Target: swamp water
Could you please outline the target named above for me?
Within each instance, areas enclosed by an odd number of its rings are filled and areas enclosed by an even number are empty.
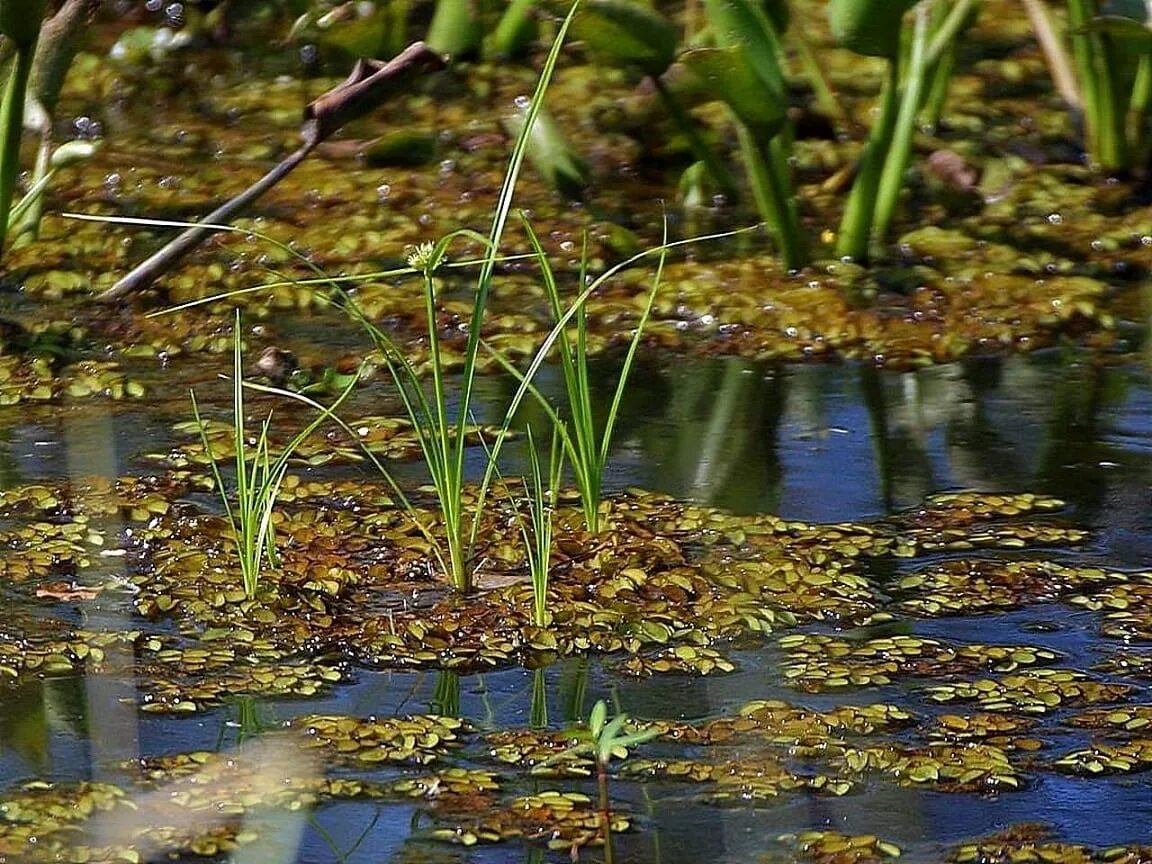
[[[87,669],[67,638],[56,650],[65,666],[42,678],[25,670],[0,707],[0,772],[11,791],[32,778],[51,780],[60,791],[88,779],[139,788],[142,755],[146,787],[177,779],[302,717],[326,730],[324,717],[379,718],[452,714],[467,725],[409,731],[410,739],[358,727],[346,747],[335,733],[324,758],[330,772],[359,793],[329,789],[299,825],[275,823],[259,807],[247,813],[263,836],[249,850],[274,861],[269,847],[299,861],[533,860],[545,838],[460,849],[432,838],[495,835],[497,802],[550,790],[594,793],[586,762],[561,761],[547,771],[529,766],[551,750],[529,730],[569,729],[601,697],[639,720],[665,722],[666,736],[634,749],[611,783],[614,803],[634,826],[616,839],[619,860],[679,862],[789,857],[796,841],[776,838],[811,830],[878,836],[913,860],[936,860],[956,847],[1015,823],[1043,823],[1047,830],[1021,829],[1019,843],[1065,842],[1106,848],[1145,839],[1152,801],[1140,773],[1152,758],[1139,731],[1149,722],[1142,681],[1150,660],[1137,644],[1151,631],[1140,568],[1152,544],[1147,494],[1152,446],[1152,383],[1142,366],[1100,366],[1081,354],[1055,352],[894,374],[853,367],[766,365],[733,359],[652,363],[638,373],[636,410],[623,415],[610,482],[618,497],[634,486],[751,515],[767,511],[807,523],[857,523],[827,537],[832,547],[894,515],[893,533],[924,531],[916,557],[864,556],[855,569],[871,583],[862,594],[845,585],[821,598],[841,625],[811,624],[720,649],[735,669],[727,674],[659,673],[659,645],[640,651],[653,663],[637,678],[616,657],[559,659],[539,668],[454,673],[353,668],[327,652],[336,685],[305,676],[296,660],[280,661],[276,679],[218,684],[157,661],[164,650],[136,637]],[[74,448],[65,463],[89,465],[97,452],[138,451],[141,417],[136,410],[105,418],[109,440],[100,441],[95,411],[58,419],[82,431],[50,439],[43,424],[10,424],[3,453],[11,491],[60,483],[44,447]],[[56,599],[60,579],[33,578],[6,591],[11,619],[36,635],[35,619],[50,614],[83,631],[141,629],[114,587],[98,598]],[[916,509],[933,493],[955,487],[1001,490],[950,505],[937,497],[938,518]],[[955,698],[937,688],[995,679],[1005,687]],[[209,792],[215,806],[242,807],[245,793],[226,784]],[[396,781],[439,773],[413,802]],[[10,491],[3,500],[10,538],[23,519]],[[984,514],[970,523],[946,516],[949,505]],[[66,577],[74,561],[57,549],[53,576]],[[973,644],[1009,647],[1006,653],[962,655]],[[227,848],[235,827],[200,842]],[[469,788],[483,778],[500,783],[499,794]],[[453,778],[472,799],[450,804]],[[851,854],[887,855],[865,839]],[[911,574],[935,574],[932,588],[906,581]],[[109,575],[122,565],[113,557],[92,568]],[[131,457],[117,467],[132,474],[144,466]],[[536,813],[542,833],[560,817]],[[1045,678],[1053,669],[1076,670],[1063,681]],[[1059,496],[1065,504],[1049,512],[1042,496]],[[292,698],[298,686],[317,690],[313,699]],[[1030,574],[1005,569],[1027,562],[1041,568]],[[90,570],[74,582],[100,584]],[[173,678],[167,690],[148,675]]]
[[[1017,4],[989,2],[957,71],[941,131],[917,149],[954,148],[987,169],[994,195],[951,201],[927,182],[914,183],[888,259],[873,271],[834,260],[824,236],[843,203],[824,183],[854,159],[853,140],[800,139],[794,165],[818,263],[799,275],[783,274],[757,235],[682,250],[670,259],[611,452],[604,534],[589,536],[571,495],[558,507],[550,627],[534,627],[511,486],[484,518],[478,593],[456,598],[429,566],[428,545],[362,457],[367,444],[412,491],[426,476],[381,363],[300,261],[247,235],[214,239],[151,292],[110,307],[91,299],[162,241],[158,230],[67,220],[58,211],[194,219],[262,174],[294,143],[301,109],[346,70],[296,66],[277,33],[254,40],[268,50],[144,51],[129,65],[113,58],[124,26],[106,19],[75,63],[58,115],[70,134],[104,136],[101,152],[58,176],[40,240],[6,252],[0,382],[0,859],[74,862],[160,860],[464,862],[602,860],[593,763],[570,748],[598,698],[658,735],[610,765],[617,862],[869,861],[1149,861],[1150,849],[1152,522],[1148,505],[1152,381],[1140,351],[1149,312],[1139,293],[1152,267],[1152,207],[1137,183],[1110,183],[1080,164],[1069,123]],[[357,127],[271,192],[239,226],[279,238],[328,273],[349,277],[396,269],[419,244],[488,222],[509,151],[505,116],[534,86],[531,66],[463,67]],[[589,65],[578,52],[560,67],[548,103],[594,169],[586,204],[571,204],[526,171],[517,193],[569,283],[586,228],[594,271],[659,242],[668,191],[686,156],[628,76]],[[378,370],[346,406],[353,435],[327,426],[300,447],[277,507],[282,566],[246,599],[186,393],[195,387],[214,458],[231,461],[228,369],[233,304],[243,306],[248,364],[269,348],[291,349],[322,400],[326,381],[366,361]],[[550,326],[538,274],[513,261],[499,271],[485,336],[516,363],[531,355]],[[606,404],[653,268],[632,267],[589,300],[595,390]],[[427,353],[419,285],[380,275],[341,286],[421,364]],[[831,47],[815,22],[831,82],[867,115],[880,70]],[[754,222],[746,209],[666,210],[675,237]],[[363,143],[398,127],[427,155],[421,165],[378,165]],[[444,293],[436,322],[455,365],[469,299],[467,282]],[[516,382],[487,372],[477,380],[479,424],[497,424]],[[273,438],[283,444],[301,414],[292,403],[252,394],[249,423],[274,411]],[[510,444],[501,470],[516,478],[527,466],[523,437]],[[246,295],[152,318],[151,313],[242,288]],[[539,387],[559,400],[559,371],[545,366]],[[522,229],[512,226],[507,251],[527,251]],[[516,428],[545,418],[528,402]],[[468,467],[477,479],[484,452],[473,446]]]

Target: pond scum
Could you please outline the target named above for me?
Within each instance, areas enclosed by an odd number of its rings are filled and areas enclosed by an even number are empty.
[[[746,700],[720,716],[691,721],[630,716],[622,732],[639,742],[611,763],[613,789],[654,785],[711,808],[756,808],[787,800],[862,796],[893,788],[1002,800],[1055,776],[1102,782],[1152,769],[1152,707],[1139,701],[1152,672],[1152,654],[1130,643],[1152,639],[1152,573],[1070,565],[1065,554],[1092,540],[1057,499],[1043,495],[951,491],[878,521],[814,525],[766,515],[742,516],[633,488],[606,497],[593,535],[576,492],[562,491],[550,515],[554,533],[545,622],[536,611],[520,533],[529,515],[522,485],[499,479],[480,512],[472,592],[449,590],[432,551],[446,533],[428,489],[416,489],[407,510],[391,486],[347,476],[366,452],[395,463],[420,455],[419,430],[376,405],[299,441],[275,501],[276,563],[242,585],[231,525],[211,510],[212,464],[235,459],[235,431],[228,421],[188,422],[187,386],[201,385],[234,346],[233,305],[245,308],[246,344],[293,360],[286,373],[260,372],[316,393],[387,362],[381,351],[318,349],[297,369],[288,347],[294,322],[343,334],[337,294],[311,268],[337,274],[367,321],[381,322],[417,372],[431,364],[420,286],[385,275],[430,239],[485,222],[504,169],[508,133],[498,106],[519,101],[537,73],[525,67],[477,63],[475,92],[461,78],[406,100],[387,122],[428,150],[419,164],[382,174],[367,154],[350,166],[336,147],[304,165],[237,226],[254,232],[213,243],[151,290],[112,310],[91,305],[153,240],[135,227],[44,216],[37,241],[5,250],[6,303],[0,325],[0,404],[22,412],[10,426],[149,410],[177,441],[125,476],[113,459],[40,484],[6,476],[0,494],[0,699],[46,679],[101,681],[116,695],[118,729],[91,733],[126,739],[115,765],[93,765],[92,779],[8,778],[0,793],[0,860],[81,864],[220,857],[255,849],[260,861],[291,860],[313,806],[357,800],[418,817],[398,861],[466,860],[440,850],[515,842],[577,860],[614,833],[646,830],[636,808],[615,801],[609,819],[588,790],[598,768],[579,735],[537,716],[526,726],[491,729],[453,709],[460,676],[592,657],[616,679],[729,675],[751,651],[770,652],[789,698]],[[981,187],[956,189],[924,175],[893,225],[891,255],[868,267],[839,256],[831,229],[855,143],[800,135],[789,154],[816,263],[791,273],[744,237],[668,257],[642,342],[652,357],[723,354],[768,361],[849,361],[898,370],[1063,345],[1102,365],[1132,360],[1138,288],[1152,269],[1152,204],[1136,182],[1114,182],[1059,154],[1070,147],[1067,113],[1048,104],[1047,73],[1015,6],[990,1],[970,37],[991,53],[956,72],[946,112],[917,146],[986,167]],[[61,102],[90,131],[96,105],[123,122],[106,147],[53,178],[58,202],[96,216],[200,214],[267,170],[297,126],[303,79],[213,75],[158,51],[132,69],[93,49],[78,56]],[[666,223],[634,204],[667,196],[640,168],[677,162],[685,145],[651,141],[655,101],[603,67],[566,60],[549,98],[579,149],[597,158],[587,206],[569,207],[540,176],[525,176],[517,190],[559,272],[602,271],[653,240]],[[759,861],[852,864],[901,858],[979,864],[1152,862],[1152,846],[1093,847],[1064,841],[1042,824],[1023,823],[961,842],[905,849],[884,836],[805,829],[763,837]],[[912,632],[934,618],[996,615],[1053,603],[1092,618],[1108,651],[1087,669],[1045,645],[966,642]],[[533,356],[549,333],[548,296],[528,266],[504,260],[484,320],[481,372]],[[263,699],[297,699],[290,718],[233,751],[129,752],[151,714],[175,724]],[[363,670],[436,672],[446,687],[437,713],[356,716],[309,709],[306,701],[352,687]],[[612,356],[641,314],[651,274],[634,267],[617,273],[586,301],[586,353]],[[444,273],[433,325],[441,335],[439,371],[461,368],[468,339],[469,287]],[[878,67],[830,48],[827,78],[845,96],[879,80]],[[749,212],[686,208],[683,222],[721,231]],[[529,233],[512,224],[500,254],[530,253]],[[469,444],[495,440],[498,428],[460,426]],[[159,318],[147,313],[233,295]],[[273,451],[290,439],[278,425],[269,431]],[[461,504],[474,508],[480,492],[468,486]],[[268,248],[259,232],[292,244]]]

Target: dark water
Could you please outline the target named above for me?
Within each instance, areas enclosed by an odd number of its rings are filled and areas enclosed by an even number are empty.
[[[1059,559],[1122,568],[1145,567],[1152,549],[1152,392],[1147,371],[1137,366],[1108,366],[1054,350],[1041,356],[937,367],[905,375],[838,366],[769,366],[734,359],[651,361],[640,369],[617,434],[610,481],[614,488],[638,486],[746,513],[764,511],[815,522],[873,519],[917,503],[928,493],[957,488],[1048,493],[1067,500],[1072,521],[1093,530],[1086,547],[1043,553]],[[1102,846],[1152,838],[1152,792],[1145,777],[1083,780],[1030,771],[1023,791],[979,796],[905,790],[875,778],[844,799],[793,794],[745,808],[701,805],[690,785],[615,783],[614,794],[634,811],[639,829],[618,839],[619,860],[668,863],[751,861],[770,848],[777,834],[817,828],[879,835],[904,847],[912,858],[933,859],[947,845],[1022,821],[1051,823],[1066,840]],[[240,739],[302,712],[392,715],[436,710],[437,674],[365,671],[324,699],[236,705],[180,719],[136,713],[129,684],[97,678],[48,680],[9,694],[0,708],[0,783],[5,786],[37,777],[118,779],[117,761],[125,756],[233,747]],[[635,716],[695,720],[727,713],[752,698],[780,698],[818,708],[848,701],[894,701],[923,715],[933,711],[909,684],[845,695],[808,697],[781,686],[777,648],[737,651],[740,672],[712,679],[671,677],[637,681],[617,677],[597,665],[569,660],[543,671],[551,726],[582,719],[595,698],[606,698]],[[419,804],[344,802],[321,805],[302,829],[297,861],[408,861],[422,849],[436,860],[538,860],[539,850],[510,843],[475,851],[424,844]],[[113,442],[72,434],[7,413],[0,458],[9,485],[58,472],[60,449],[80,464],[123,468],[148,437],[168,424],[131,415],[79,421],[110,424]],[[945,639],[1046,645],[1066,655],[1062,665],[1086,668],[1117,645],[1099,637],[1096,616],[1053,604],[997,616],[913,622],[912,632]],[[528,726],[533,672],[516,669],[460,679],[459,712],[481,728]],[[1062,731],[1051,753],[1064,753],[1086,740]],[[475,742],[458,754],[461,765],[481,755]],[[615,370],[605,361],[599,385],[609,390]],[[507,382],[484,381],[495,404]],[[546,392],[559,386],[553,370],[541,380]],[[583,850],[582,860],[600,860],[602,851]],[[578,788],[580,783],[548,781],[547,787]]]

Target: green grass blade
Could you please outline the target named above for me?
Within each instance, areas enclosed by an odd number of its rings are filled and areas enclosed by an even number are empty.
[[[659,290],[667,257],[668,246],[667,237],[667,218],[665,217],[663,231],[663,240],[652,288],[649,293],[643,314],[638,322],[621,370],[602,436],[599,457],[599,465],[601,473],[606,464],[612,437],[629,378],[644,331],[650,318],[656,297]]]

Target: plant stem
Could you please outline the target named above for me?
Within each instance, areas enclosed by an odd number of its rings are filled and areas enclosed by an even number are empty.
[[[795,47],[806,76],[813,91],[817,105],[825,115],[843,126],[847,123],[847,114],[834,92],[823,67],[815,55],[809,42],[801,28],[793,26],[787,34]]]
[[[1146,50],[1139,58],[1126,117],[1126,128],[1131,166],[1135,167],[1145,163],[1149,155],[1149,148],[1152,148],[1152,129],[1148,128],[1148,111],[1152,98],[1152,50]]]
[[[888,62],[888,74],[880,96],[879,115],[870,131],[868,139],[860,156],[857,174],[840,225],[836,253],[840,257],[862,262],[867,260],[877,191],[885,158],[894,129],[898,104],[900,62],[896,57]]]
[[[604,864],[614,864],[614,859],[611,832],[611,813],[608,786],[608,776],[605,763],[597,758],[597,783],[599,802],[599,814],[600,828],[604,845]]]
[[[930,66],[940,60],[943,55],[951,49],[959,32],[966,22],[976,4],[976,0],[959,0],[948,12],[947,16],[934,31],[926,49],[924,62],[926,66]]]
[[[1087,148],[1093,160],[1106,170],[1126,167],[1126,158],[1122,116],[1117,107],[1116,84],[1112,72],[1116,65],[1112,56],[1111,41],[1107,34],[1093,31],[1089,24],[1098,11],[1094,0],[1068,0],[1068,28],[1083,97]]]
[[[916,9],[909,71],[892,137],[879,182],[872,229],[870,249],[875,249],[882,244],[893,217],[902,187],[911,152],[911,147],[925,84],[926,45],[928,34],[928,9],[921,4]]]
[[[4,136],[0,144],[0,253],[2,253],[9,225],[9,218],[20,169],[19,163],[23,125],[25,98],[32,69],[35,43],[24,46],[16,46],[12,69],[9,73],[0,107],[0,135]]]
[[[1064,44],[1056,33],[1051,11],[1043,0],[1022,0],[1038,42],[1043,52],[1055,86],[1065,103],[1075,111],[1083,111],[1082,100],[1072,61]]]
[[[787,165],[777,166],[774,161],[782,157],[782,148],[773,146],[781,136],[774,136],[763,149],[751,131],[738,120],[738,138],[758,211],[773,237],[783,269],[794,270],[806,264],[806,254],[790,186],[777,168],[787,169]]]
[[[692,118],[679,101],[668,89],[660,77],[656,76],[651,79],[670,117],[676,126],[685,136],[695,158],[702,163],[721,194],[731,203],[739,199],[738,187],[731,173],[715,151],[704,139]]]

